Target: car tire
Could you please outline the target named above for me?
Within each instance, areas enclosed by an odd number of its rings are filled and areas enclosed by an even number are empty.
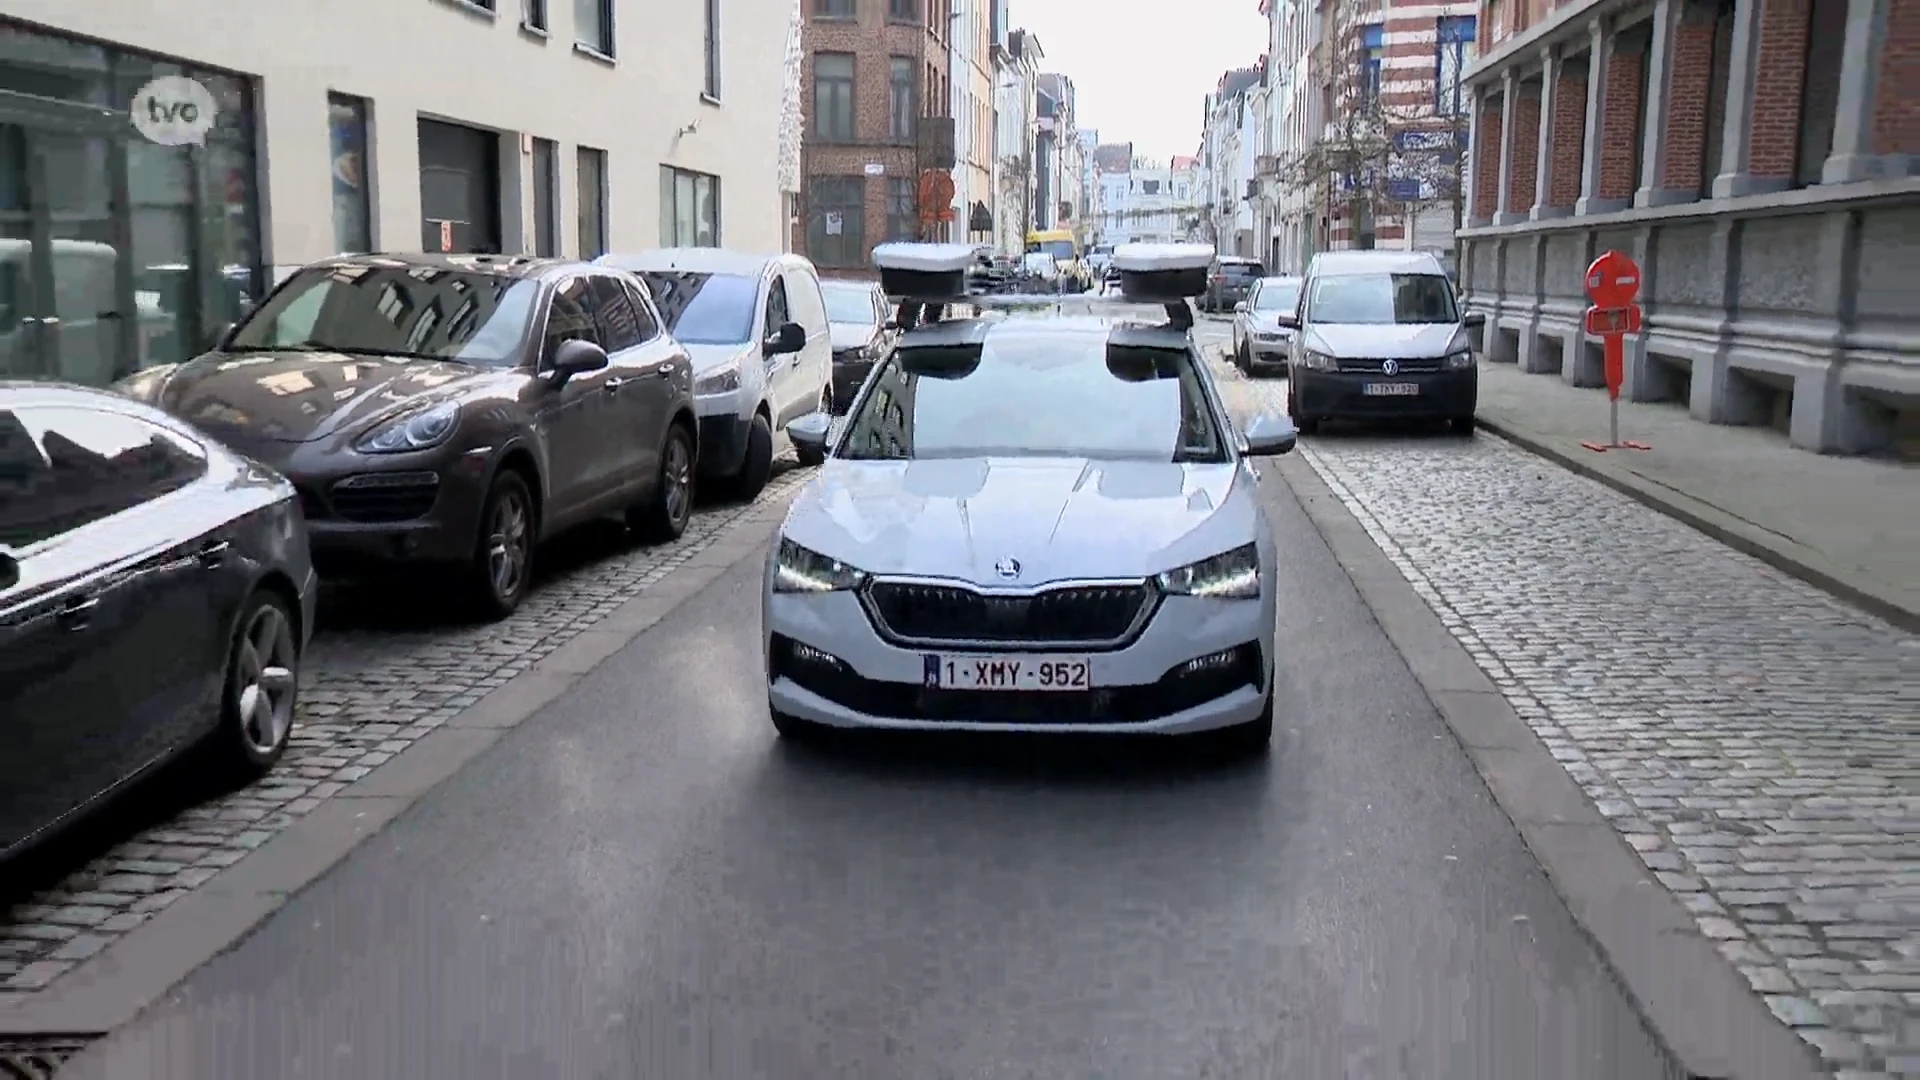
[[[773,448],[772,429],[765,414],[756,413],[749,424],[746,442],[746,451],[740,470],[731,480],[730,487],[733,495],[741,501],[750,502],[757,498],[771,478]]]
[[[629,528],[641,538],[651,542],[669,542],[681,537],[690,521],[696,486],[695,469],[696,451],[693,437],[686,426],[678,422],[670,424],[661,449],[659,471],[648,499],[629,508],[625,517]]]
[[[282,595],[268,588],[255,591],[242,607],[228,652],[218,725],[199,747],[213,778],[222,783],[247,782],[262,776],[285,754],[294,720],[300,669],[300,635],[293,607]]]
[[[1266,753],[1270,750],[1273,731],[1273,696],[1270,689],[1261,714],[1254,720],[1223,729],[1216,733],[1220,750],[1227,756],[1234,758],[1255,757]]]
[[[1253,376],[1253,365],[1250,347],[1250,343],[1243,341],[1240,347],[1239,354],[1236,361],[1241,371],[1251,377]]]
[[[1298,435],[1313,436],[1319,433],[1322,421],[1319,417],[1294,417],[1294,424]]]
[[[795,450],[798,463],[804,467],[817,467],[824,463],[826,456],[825,447],[815,450],[808,450],[796,446]],[[818,411],[830,416],[833,415],[833,391],[831,385],[822,391]]]
[[[1298,433],[1302,435],[1312,435],[1318,432],[1320,424],[1319,418],[1300,415],[1296,385],[1289,370],[1287,402],[1288,413]]]
[[[471,597],[481,616],[494,620],[505,618],[517,609],[530,587],[537,530],[532,495],[523,477],[511,468],[498,471],[483,503],[469,575]]]

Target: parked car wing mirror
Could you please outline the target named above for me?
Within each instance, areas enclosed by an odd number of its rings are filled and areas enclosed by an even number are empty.
[[[882,330],[888,332],[894,332],[899,330],[900,326],[897,320],[890,317],[883,322],[882,326]]]
[[[834,422],[828,413],[813,412],[804,415],[789,423],[785,430],[797,449],[813,452],[824,451]]]
[[[797,353],[804,349],[807,341],[806,330],[797,323],[787,322],[781,326],[777,332],[766,339],[764,343],[764,353],[769,356]]]
[[[1249,308],[1247,301],[1240,301],[1235,303],[1233,311],[1237,314],[1244,314],[1248,312]]]
[[[555,351],[552,367],[562,382],[576,375],[607,368],[610,359],[604,348],[594,342],[578,339],[563,341]]]
[[[4,591],[18,584],[20,577],[20,569],[18,559],[4,546],[0,546],[0,591]]]
[[[1297,430],[1291,420],[1286,417],[1270,413],[1264,413],[1255,417],[1248,426],[1244,434],[1246,451],[1250,456],[1261,457],[1282,455],[1292,451],[1297,443]]]
[[[1298,329],[1300,324],[1298,314],[1290,312],[1281,312],[1274,317],[1278,326],[1290,329]]]
[[[1470,329],[1483,329],[1487,321],[1485,312],[1468,312],[1463,319],[1463,325]]]

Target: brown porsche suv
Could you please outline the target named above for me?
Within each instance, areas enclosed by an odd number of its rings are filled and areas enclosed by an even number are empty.
[[[116,388],[179,417],[294,481],[309,525],[314,561],[324,575],[404,562],[456,570],[468,595],[492,617],[511,613],[527,592],[536,543],[588,519],[624,510],[630,525],[655,538],[677,538],[690,519],[697,441],[689,354],[668,334],[642,282],[620,270],[550,259],[404,254],[346,256],[310,265],[290,276],[209,352],[186,362],[139,372]]]

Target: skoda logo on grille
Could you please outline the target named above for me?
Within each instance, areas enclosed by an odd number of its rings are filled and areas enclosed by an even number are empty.
[[[1021,574],[1021,565],[1019,561],[1009,556],[1001,559],[995,565],[994,569],[998,576],[1005,579],[1015,579]]]
[[[1391,376],[1397,374],[1399,370],[1399,364],[1396,360],[1388,359],[1382,363],[1382,372],[1387,375]]]

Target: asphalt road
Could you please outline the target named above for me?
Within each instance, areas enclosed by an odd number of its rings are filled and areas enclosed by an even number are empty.
[[[1283,553],[1279,732],[1269,759],[1225,765],[1158,746],[888,741],[805,749],[778,743],[766,719],[758,640],[758,562],[739,564],[494,747],[141,1018],[66,1066],[60,1080],[141,1076],[185,1080],[643,1078],[1348,1078],[1646,1080],[1664,1075],[1664,1059],[1279,477],[1272,469],[1263,485]]]

